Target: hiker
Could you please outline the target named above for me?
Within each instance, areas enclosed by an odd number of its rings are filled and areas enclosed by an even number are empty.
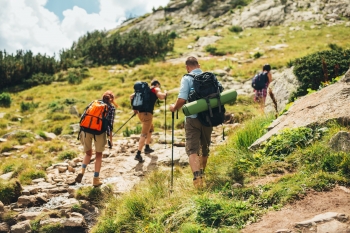
[[[265,87],[259,90],[256,89],[254,90],[255,94],[254,100],[260,103],[260,107],[263,112],[265,106],[265,102],[267,94],[267,90],[269,85],[272,81],[272,75],[270,71],[271,70],[271,66],[269,64],[265,64],[262,69],[263,71],[259,74],[264,76]]]
[[[153,131],[154,131],[154,127],[152,122],[153,120],[153,114],[154,106],[158,98],[162,100],[166,98],[167,94],[167,91],[161,92],[160,86],[161,86],[159,81],[155,79],[151,81],[149,103],[147,103],[147,105],[146,109],[138,110],[134,110],[134,113],[137,114],[137,115],[140,120],[142,124],[142,128],[140,137],[138,145],[138,150],[134,159],[140,162],[141,163],[145,162],[144,161],[141,155],[141,152],[145,144],[144,154],[148,154],[154,152],[154,150],[150,148],[150,144]],[[130,98],[132,101],[135,95],[135,93],[134,92],[131,96],[130,94]]]
[[[211,135],[213,128],[212,126],[205,126],[201,123],[197,117],[197,114],[186,116],[185,122],[186,144],[186,152],[189,157],[189,162],[191,169],[193,173],[193,183],[196,188],[199,188],[203,186],[204,178],[204,171],[206,167],[209,154],[209,148],[211,140]],[[190,91],[193,87],[193,80],[192,76],[188,75],[184,75],[181,80],[181,85],[177,100],[175,104],[171,104],[169,108],[171,112],[174,112],[181,109],[188,99]],[[203,73],[198,62],[196,58],[191,56],[192,57],[188,57],[185,63],[187,72],[195,75]],[[199,154],[200,150],[202,155]]]
[[[108,90],[103,94],[102,99],[103,103],[107,104],[108,108],[107,117],[108,122],[107,131],[99,135],[95,135],[87,132],[81,131],[79,137],[81,142],[84,147],[84,150],[86,154],[82,162],[81,171],[77,176],[75,180],[77,183],[81,183],[85,170],[87,166],[90,162],[92,154],[92,145],[94,142],[96,158],[95,163],[95,168],[93,180],[93,186],[97,187],[103,184],[100,180],[99,177],[102,161],[102,153],[104,150],[107,143],[107,138],[109,136],[110,144],[113,145],[112,133],[115,114],[115,107],[119,107],[114,101],[114,94]]]

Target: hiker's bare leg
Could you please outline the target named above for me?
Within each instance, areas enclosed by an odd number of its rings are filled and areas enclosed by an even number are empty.
[[[89,150],[85,152],[86,154],[83,160],[83,164],[88,165],[90,162],[92,154],[92,150]]]
[[[144,135],[146,134],[141,134],[139,142],[138,150],[141,151],[142,151],[142,149],[145,144],[146,139],[148,136],[148,134]]]
[[[200,170],[200,160],[198,154],[190,154],[189,157],[189,162],[192,172],[192,173]]]
[[[204,171],[206,167],[208,158],[208,156],[200,156],[200,169],[202,169]]]
[[[96,152],[95,168],[95,172],[100,172],[102,161],[102,152]]]
[[[151,141],[152,133],[153,132],[149,132],[147,135],[146,142],[147,145],[149,145]]]

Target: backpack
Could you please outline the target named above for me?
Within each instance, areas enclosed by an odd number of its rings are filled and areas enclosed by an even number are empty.
[[[198,113],[197,117],[203,126],[217,126],[223,123],[226,110],[225,111],[224,105],[221,105],[220,94],[223,90],[223,88],[213,73],[205,72],[197,75],[191,74],[186,74],[193,77],[193,90],[191,90],[188,99],[189,103],[199,99],[205,99],[208,105],[208,110]],[[212,108],[209,101],[212,98],[218,98],[218,107]]]
[[[268,83],[268,77],[266,72],[262,72],[260,73],[255,75],[252,80],[252,87],[256,90],[261,90],[265,88],[266,86],[267,81]]]
[[[79,136],[81,131],[82,131],[93,134],[94,135],[99,135],[107,131],[108,126],[112,127],[111,126],[110,123],[107,118],[108,112],[108,105],[101,100],[94,100],[87,106],[82,115],[80,121],[80,131],[78,135],[78,139],[79,141]]]
[[[134,96],[131,102],[131,103],[133,110],[136,110],[145,112],[149,111],[150,107],[151,95],[151,90],[147,82],[136,81],[134,85]]]

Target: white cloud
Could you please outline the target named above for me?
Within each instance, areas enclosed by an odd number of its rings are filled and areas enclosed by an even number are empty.
[[[0,50],[5,50],[10,53],[15,53],[15,51],[21,49],[26,50],[30,50],[35,54],[40,53],[49,55],[58,54],[59,50],[70,47],[74,41],[89,31],[100,30],[107,30],[115,28],[126,16],[126,12],[132,12],[135,8],[142,11],[133,14],[143,14],[147,12],[151,12],[153,7],[165,6],[170,0],[129,0],[125,1],[105,0],[99,0],[100,4],[100,9],[99,13],[88,14],[84,9],[76,6],[63,12],[64,19],[61,22],[57,16],[45,8],[46,0],[15,0],[13,1],[0,1]]]

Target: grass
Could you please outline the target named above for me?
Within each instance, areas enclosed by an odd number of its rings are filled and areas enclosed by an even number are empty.
[[[189,169],[175,168],[174,185],[173,192],[169,193],[169,173],[158,171],[152,173],[139,185],[129,193],[118,197],[110,197],[97,224],[91,232],[117,232],[121,231],[134,232],[142,231],[153,232],[237,232],[247,224],[258,220],[266,211],[279,209],[285,204],[302,198],[309,190],[324,191],[331,190],[336,184],[350,185],[348,169],[349,169],[350,153],[338,152],[331,150],[326,142],[339,130],[349,131],[349,128],[332,123],[326,126],[329,130],[318,140],[302,147],[297,148],[286,155],[279,157],[279,165],[290,170],[267,170],[266,167],[273,167],[277,158],[272,156],[266,156],[247,150],[245,145],[249,145],[254,138],[243,136],[251,133],[257,138],[263,134],[262,126],[271,121],[271,117],[259,117],[246,123],[247,127],[242,127],[231,135],[227,144],[216,148],[210,157],[206,177],[207,188],[202,191],[194,190],[191,183],[191,175]],[[255,186],[250,185],[250,180],[272,173],[282,174],[280,178],[273,182]],[[241,178],[243,188],[237,189],[231,187]],[[297,135],[301,133],[296,130],[293,134]],[[290,136],[283,135],[287,140]]]

